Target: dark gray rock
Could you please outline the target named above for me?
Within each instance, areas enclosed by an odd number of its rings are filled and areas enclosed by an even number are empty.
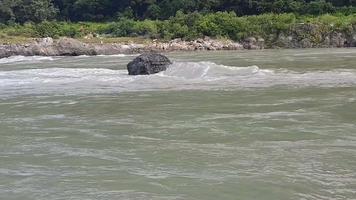
[[[145,75],[154,74],[163,71],[165,71],[170,64],[172,64],[172,63],[166,56],[159,54],[153,53],[149,53],[147,54],[143,54],[137,57],[127,65],[127,70],[128,68],[129,75]]]
[[[348,36],[346,41],[345,44],[346,47],[356,47],[356,34],[353,34]]]
[[[263,38],[259,38],[257,39],[254,37],[249,37],[245,39],[243,43],[243,47],[246,49],[254,50],[259,49],[264,49],[265,45],[265,40]]]
[[[331,34],[330,41],[330,45],[331,47],[335,47],[339,48],[344,47],[347,41],[347,40],[342,33],[339,33],[335,32]]]

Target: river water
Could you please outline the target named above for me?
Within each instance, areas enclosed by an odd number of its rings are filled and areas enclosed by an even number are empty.
[[[61,57],[13,57],[0,59],[0,200],[107,200],[122,199],[145,200],[149,199],[226,200],[327,199],[356,199],[356,49],[316,49],[312,50],[283,50],[173,53],[167,54],[175,63],[165,72],[150,76],[128,76],[124,66],[136,55]]]

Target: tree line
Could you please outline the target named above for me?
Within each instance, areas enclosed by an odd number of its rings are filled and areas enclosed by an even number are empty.
[[[114,21],[119,18],[124,18],[140,20],[144,19],[161,20],[168,19],[173,16],[179,11],[185,13],[190,13],[197,12],[205,14],[222,11],[235,12],[237,16],[252,15],[256,15],[266,13],[293,13],[299,15],[319,15],[329,13],[340,12],[350,14],[355,12],[356,0],[0,0],[0,23],[19,23],[32,22],[37,23],[50,20],[78,22],[79,21]]]

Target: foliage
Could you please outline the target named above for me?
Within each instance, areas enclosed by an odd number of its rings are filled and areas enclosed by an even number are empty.
[[[166,20],[176,15],[178,11],[185,13],[192,13],[197,12],[205,14],[219,12],[234,12],[237,16],[252,15],[257,15],[267,13],[273,13],[277,14],[286,13],[293,13],[296,15],[318,15],[339,12],[348,15],[355,13],[356,0],[193,0],[130,0],[132,1],[124,0],[119,1],[117,0],[0,0],[0,23],[18,23],[33,22],[37,23],[50,20],[65,21],[115,21],[117,17],[144,20],[142,19]]]
[[[22,25],[17,24],[7,25],[0,25],[0,33],[10,36],[36,37],[51,37],[56,38],[64,36],[69,37],[82,37],[91,34],[96,34],[103,33],[103,30],[107,30],[110,24],[98,23],[93,23],[89,22],[83,23],[73,23],[50,21],[45,21],[37,24],[31,23],[26,23]]]
[[[219,38],[228,38],[234,40],[241,40],[250,36],[268,38],[272,35],[275,37],[281,33],[285,35],[296,34],[301,38],[306,37],[314,40],[318,40],[318,33],[330,33],[336,31],[349,35],[353,33],[356,27],[356,15],[328,14],[318,16],[287,14],[265,14],[239,17],[233,12],[222,12],[203,14],[196,12],[185,14],[179,10],[176,15],[166,20],[137,20],[125,18],[120,18],[116,22],[104,23],[81,22],[79,23],[48,21],[44,21],[40,23],[10,24],[11,25],[0,24],[0,34],[11,36],[36,37],[52,37],[56,38],[62,36],[83,38],[88,35],[99,35],[102,37],[128,37],[139,36],[145,38],[169,39],[180,38],[187,40],[195,39],[200,37],[207,36]],[[303,29],[303,24],[311,27],[315,27],[313,31]]]
[[[53,19],[57,16],[57,10],[51,0],[0,0],[0,22],[18,22],[22,23],[29,22],[40,22]]]

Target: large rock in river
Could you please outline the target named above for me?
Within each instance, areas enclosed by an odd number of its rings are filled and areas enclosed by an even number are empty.
[[[143,54],[137,57],[127,65],[127,70],[128,68],[129,75],[145,75],[154,74],[163,71],[165,71],[170,64],[172,64],[172,63],[166,56],[159,54],[153,53],[149,53],[147,54]]]

